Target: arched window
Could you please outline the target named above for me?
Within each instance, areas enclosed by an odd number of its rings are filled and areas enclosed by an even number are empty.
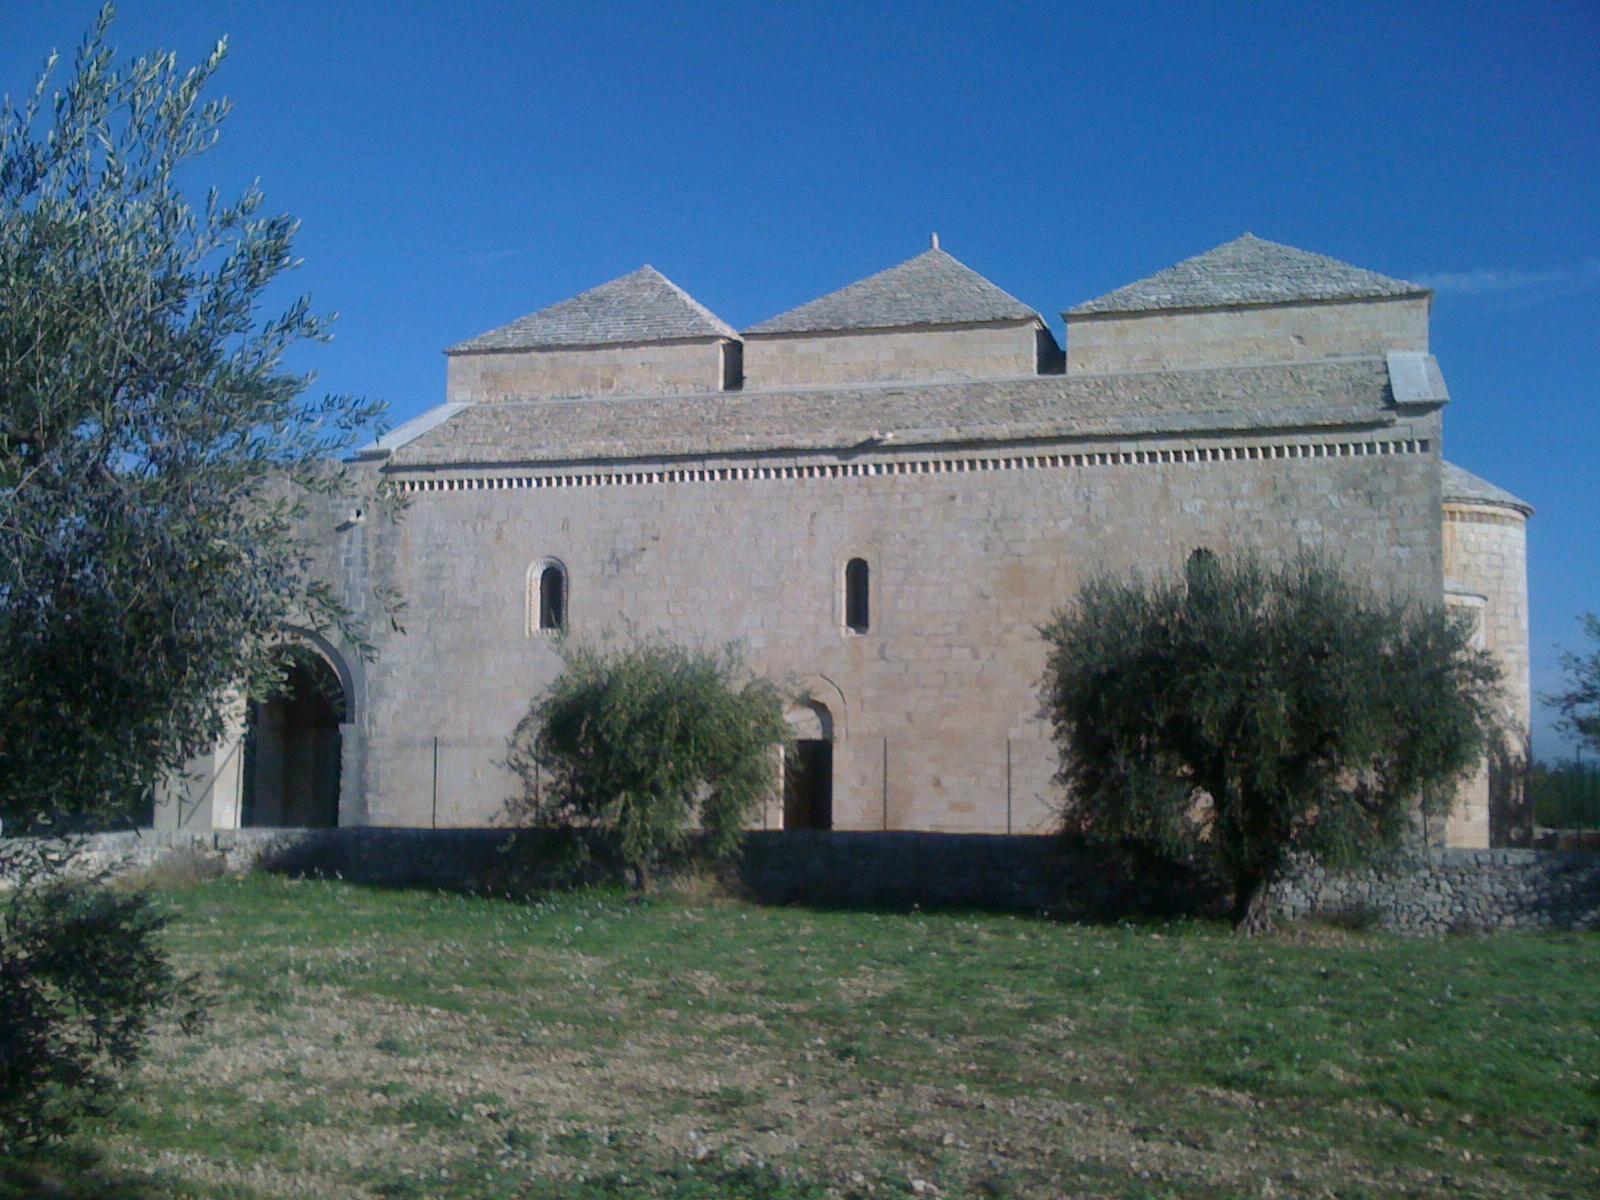
[[[868,631],[870,618],[870,588],[868,563],[862,558],[852,558],[845,568],[844,586],[845,598],[845,626],[851,633],[864,634]]]
[[[564,566],[555,559],[543,559],[533,564],[528,573],[527,626],[530,635],[555,633],[565,629],[568,600],[567,576]]]

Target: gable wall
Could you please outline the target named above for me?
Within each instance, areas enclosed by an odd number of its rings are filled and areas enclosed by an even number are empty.
[[[1093,571],[1176,571],[1195,547],[1253,546],[1288,553],[1303,540],[1333,551],[1356,573],[1436,602],[1441,584],[1437,420],[1431,416],[1408,428],[1289,440],[1304,443],[1428,437],[1429,451],[1388,455],[981,470],[950,473],[419,492],[399,522],[369,530],[372,571],[404,593],[406,634],[386,636],[370,669],[366,820],[384,825],[480,825],[496,821],[511,780],[501,767],[506,739],[534,696],[560,669],[554,644],[524,626],[529,564],[556,557],[568,571],[570,629],[584,638],[630,629],[713,646],[737,638],[755,669],[800,686],[829,708],[836,734],[834,807],[836,828],[1044,832],[1056,807],[1054,751],[1036,711],[1045,648],[1036,631]],[[842,630],[842,573],[852,556],[866,557],[872,572],[872,629],[863,637]]]
[[[1345,356],[1376,356],[1388,351],[1428,351],[1429,341],[1429,301],[1425,297],[1334,303],[1296,304],[1194,311],[1067,316],[1067,370],[1070,375],[1177,368],[1198,368],[1247,363],[1297,362]]]
[[[1014,378],[1036,374],[1039,355],[1038,324],[1031,320],[1002,324],[951,326],[927,325],[909,329],[856,332],[747,336],[744,343],[745,388],[753,391],[880,381],[916,381]]]
[[[695,342],[665,342],[554,350],[453,353],[447,359],[447,402],[496,400],[508,397],[591,397],[615,395],[660,395],[722,390],[724,366],[723,339],[711,339]]]

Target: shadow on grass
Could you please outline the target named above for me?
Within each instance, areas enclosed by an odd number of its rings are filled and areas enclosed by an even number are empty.
[[[202,1195],[209,1200],[226,1197],[230,1200],[253,1200],[257,1193],[245,1190],[208,1188],[203,1194],[164,1174],[133,1173],[109,1168],[99,1150],[78,1142],[6,1156],[0,1156],[0,1200],[198,1200]]]
[[[665,894],[738,899],[764,905],[834,911],[1017,914],[1095,925],[1224,918],[1228,910],[1226,889],[1194,865],[1169,859],[1146,847],[1064,836],[998,836],[885,831],[881,832],[759,832],[748,836],[737,864],[708,868],[691,845],[661,865],[655,875]],[[521,900],[599,888],[626,888],[629,877],[613,838],[597,830],[547,829],[418,830],[354,828],[327,832],[334,836],[290,843],[261,860],[262,869],[291,877],[334,879],[380,889],[440,891]]]

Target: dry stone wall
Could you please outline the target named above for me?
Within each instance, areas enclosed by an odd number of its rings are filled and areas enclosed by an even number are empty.
[[[1419,858],[1352,872],[1335,872],[1317,868],[1305,869],[1274,891],[1276,912],[1288,919],[1315,916],[1360,918],[1386,928],[1429,933],[1494,929],[1600,929],[1600,854],[1506,849],[1434,849]]]

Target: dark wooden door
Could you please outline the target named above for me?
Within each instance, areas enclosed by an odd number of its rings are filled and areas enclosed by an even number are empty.
[[[832,745],[827,740],[806,740],[797,741],[785,754],[784,829],[828,830],[832,828]]]

